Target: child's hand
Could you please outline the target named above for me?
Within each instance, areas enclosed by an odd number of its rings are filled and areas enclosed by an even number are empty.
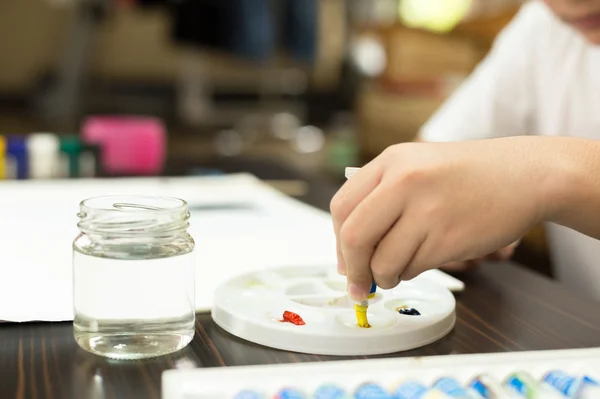
[[[358,300],[366,298],[370,284],[373,280],[383,289],[393,288],[402,280],[408,280],[429,269],[482,258],[510,245],[525,234],[541,217],[539,188],[545,177],[534,148],[526,139],[514,138],[458,143],[407,143],[390,147],[374,160],[352,176],[333,198],[331,208],[338,249],[338,271],[348,276],[349,294]]]
[[[520,241],[516,241],[516,242],[506,247],[500,249],[494,252],[483,257],[466,261],[451,262],[438,267],[444,271],[453,272],[463,272],[471,270],[480,266],[483,262],[490,261],[504,261],[510,259],[513,255],[517,246],[520,244]]]

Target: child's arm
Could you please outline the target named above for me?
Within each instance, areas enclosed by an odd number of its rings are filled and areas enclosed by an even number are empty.
[[[544,38],[542,22],[548,22],[549,13],[543,4],[529,3],[524,6],[510,24],[500,33],[487,57],[466,81],[422,128],[417,142],[443,142],[493,138],[535,133],[535,127],[532,121],[535,105],[534,91],[532,87],[535,81],[535,56]],[[512,257],[519,241],[482,258],[442,265],[443,270],[459,271],[478,266],[483,260],[504,260]]]
[[[456,143],[406,143],[391,147],[353,175],[332,199],[331,210],[337,242],[339,269],[348,276],[350,292],[357,301],[367,296],[372,282],[384,289],[393,288],[402,280],[408,280],[427,270],[448,263],[481,257],[518,239],[533,225],[543,221],[554,222],[600,240],[600,141],[566,137],[530,137],[524,136]]]
[[[600,240],[600,175],[600,142],[595,140],[565,137],[545,137],[537,148],[531,148],[531,151],[541,151],[545,156],[545,167],[548,171],[548,178],[543,184],[543,195],[545,199],[543,213],[545,221],[556,223]]]

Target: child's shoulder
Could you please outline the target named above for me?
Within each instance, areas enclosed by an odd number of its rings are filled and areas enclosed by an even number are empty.
[[[529,31],[529,33],[542,32],[548,34],[548,33],[561,34],[570,33],[572,30],[559,20],[545,3],[540,0],[530,0],[525,2],[509,26]]]
[[[523,4],[520,10],[511,22],[498,37],[498,42],[505,42],[504,47],[515,49],[519,47],[526,51],[532,51],[532,55],[535,54],[543,55],[545,59],[552,53],[563,54],[565,50],[573,49],[572,45],[578,43],[583,43],[582,39],[577,32],[561,21],[542,0],[529,0]]]
[[[519,14],[525,17],[546,18],[550,18],[554,16],[552,12],[546,4],[541,0],[526,0],[521,7]]]
[[[573,35],[575,32],[556,17],[549,7],[542,0],[527,0],[521,7],[511,24],[528,30],[532,33],[536,32],[545,34],[560,35]]]

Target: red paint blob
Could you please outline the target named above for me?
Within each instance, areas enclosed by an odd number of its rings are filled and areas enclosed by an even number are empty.
[[[283,315],[283,319],[279,321],[282,322],[289,322],[296,325],[305,325],[305,323],[301,317],[297,314],[289,311],[284,311]]]

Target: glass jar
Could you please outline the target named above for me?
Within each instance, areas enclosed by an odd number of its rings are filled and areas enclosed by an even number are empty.
[[[79,346],[88,351],[106,357],[118,359],[138,359],[164,355],[184,348],[193,339],[195,320],[195,276],[194,241],[187,231],[190,216],[186,202],[177,198],[137,196],[104,196],[81,201],[78,226],[81,233],[74,239],[73,250],[74,336]]]

